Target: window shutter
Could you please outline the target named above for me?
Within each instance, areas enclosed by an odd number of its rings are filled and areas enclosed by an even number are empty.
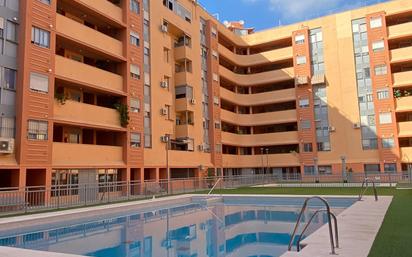
[[[49,80],[48,76],[47,76],[37,73],[32,72],[30,75],[30,88],[36,91],[47,92],[48,92]]]
[[[4,29],[4,18],[0,17],[0,29]]]
[[[133,64],[131,64],[130,69],[131,69],[131,73],[138,75],[140,75],[140,70],[138,66]]]

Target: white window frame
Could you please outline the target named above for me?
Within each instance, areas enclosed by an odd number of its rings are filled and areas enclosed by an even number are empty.
[[[130,64],[130,73],[132,78],[136,79],[140,79],[141,75],[140,68],[138,65],[134,64]]]
[[[377,98],[378,100],[389,99],[389,89],[387,88],[383,88],[385,89],[378,89],[377,92]]]
[[[307,63],[306,56],[298,56],[297,55],[296,60],[297,65],[303,65]]]
[[[373,52],[379,52],[384,50],[385,48],[385,44],[384,40],[380,40],[372,42],[372,46]]]
[[[140,111],[140,99],[138,98],[131,98],[130,101],[130,106],[131,112],[135,113],[139,113]]]
[[[140,37],[138,33],[133,31],[131,31],[130,34],[130,43],[135,46],[139,47],[140,45]]]
[[[304,44],[305,40],[305,35],[303,34],[299,34],[295,36],[295,44]]]
[[[370,27],[371,29],[378,28],[382,27],[383,26],[382,17],[380,16],[378,17],[374,17],[370,19]]]
[[[142,144],[141,143],[141,138],[142,140],[141,133],[131,132],[130,135],[130,147],[133,148],[140,148]]]
[[[388,71],[388,68],[386,64],[379,64],[381,65],[376,65],[374,68],[375,75],[378,76],[382,75],[386,75]]]
[[[33,91],[37,92],[48,93],[49,89],[49,77],[46,75],[36,72],[31,72],[30,75],[30,89]]]
[[[391,124],[392,122],[392,112],[382,112],[380,113],[379,114],[379,123],[382,124]]]
[[[307,98],[303,99],[300,99],[299,102],[299,107],[304,108],[308,108],[310,105],[309,99]]]

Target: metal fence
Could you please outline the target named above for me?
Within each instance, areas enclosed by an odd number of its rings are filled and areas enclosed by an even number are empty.
[[[57,185],[47,188],[43,186],[31,187],[26,187],[23,191],[16,188],[6,188],[0,189],[0,216],[22,213],[95,205],[150,198],[154,196],[161,196],[200,192],[207,192],[217,183],[215,190],[241,187],[258,186],[297,187],[327,187],[334,186],[345,187],[360,186],[365,177],[369,177],[379,185],[388,186],[394,186],[396,183],[404,181],[410,183],[411,177],[406,174],[387,174],[365,175],[361,174],[349,175],[345,178],[333,175],[307,176],[300,177],[300,174],[288,175],[264,174],[260,175],[217,177],[180,179],[153,181],[146,181],[142,183],[139,181],[86,184]]]

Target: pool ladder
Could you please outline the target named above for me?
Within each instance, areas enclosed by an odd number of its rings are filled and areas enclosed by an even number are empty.
[[[306,199],[299,214],[298,218],[288,245],[288,251],[291,251],[296,234],[300,224],[301,220],[310,200],[317,199],[321,201],[326,205],[326,209],[320,209],[314,212],[299,236],[297,242],[297,251],[300,251],[300,242],[304,234],[310,225],[316,215],[322,212],[326,212],[328,221],[328,227],[330,239],[331,250],[331,254],[336,254],[335,249],[339,247],[338,229],[338,225],[336,217],[332,212],[329,204],[326,199],[317,196],[307,198]],[[332,226],[332,217],[334,221],[335,234],[335,238],[334,238]],[[334,244],[336,239],[336,245]]]
[[[358,201],[361,201],[363,196],[367,190],[369,186],[369,183],[372,183],[374,193],[375,201],[378,201],[378,197],[376,188],[375,183],[373,180],[371,180],[367,177],[363,180],[361,190],[358,199]]]

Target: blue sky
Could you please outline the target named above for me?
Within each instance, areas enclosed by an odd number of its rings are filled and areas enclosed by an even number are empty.
[[[260,30],[280,25],[285,25],[334,13],[380,2],[385,2],[390,0],[200,0],[199,2],[212,14],[218,13],[220,21],[229,20],[244,20],[246,26],[253,27]]]

